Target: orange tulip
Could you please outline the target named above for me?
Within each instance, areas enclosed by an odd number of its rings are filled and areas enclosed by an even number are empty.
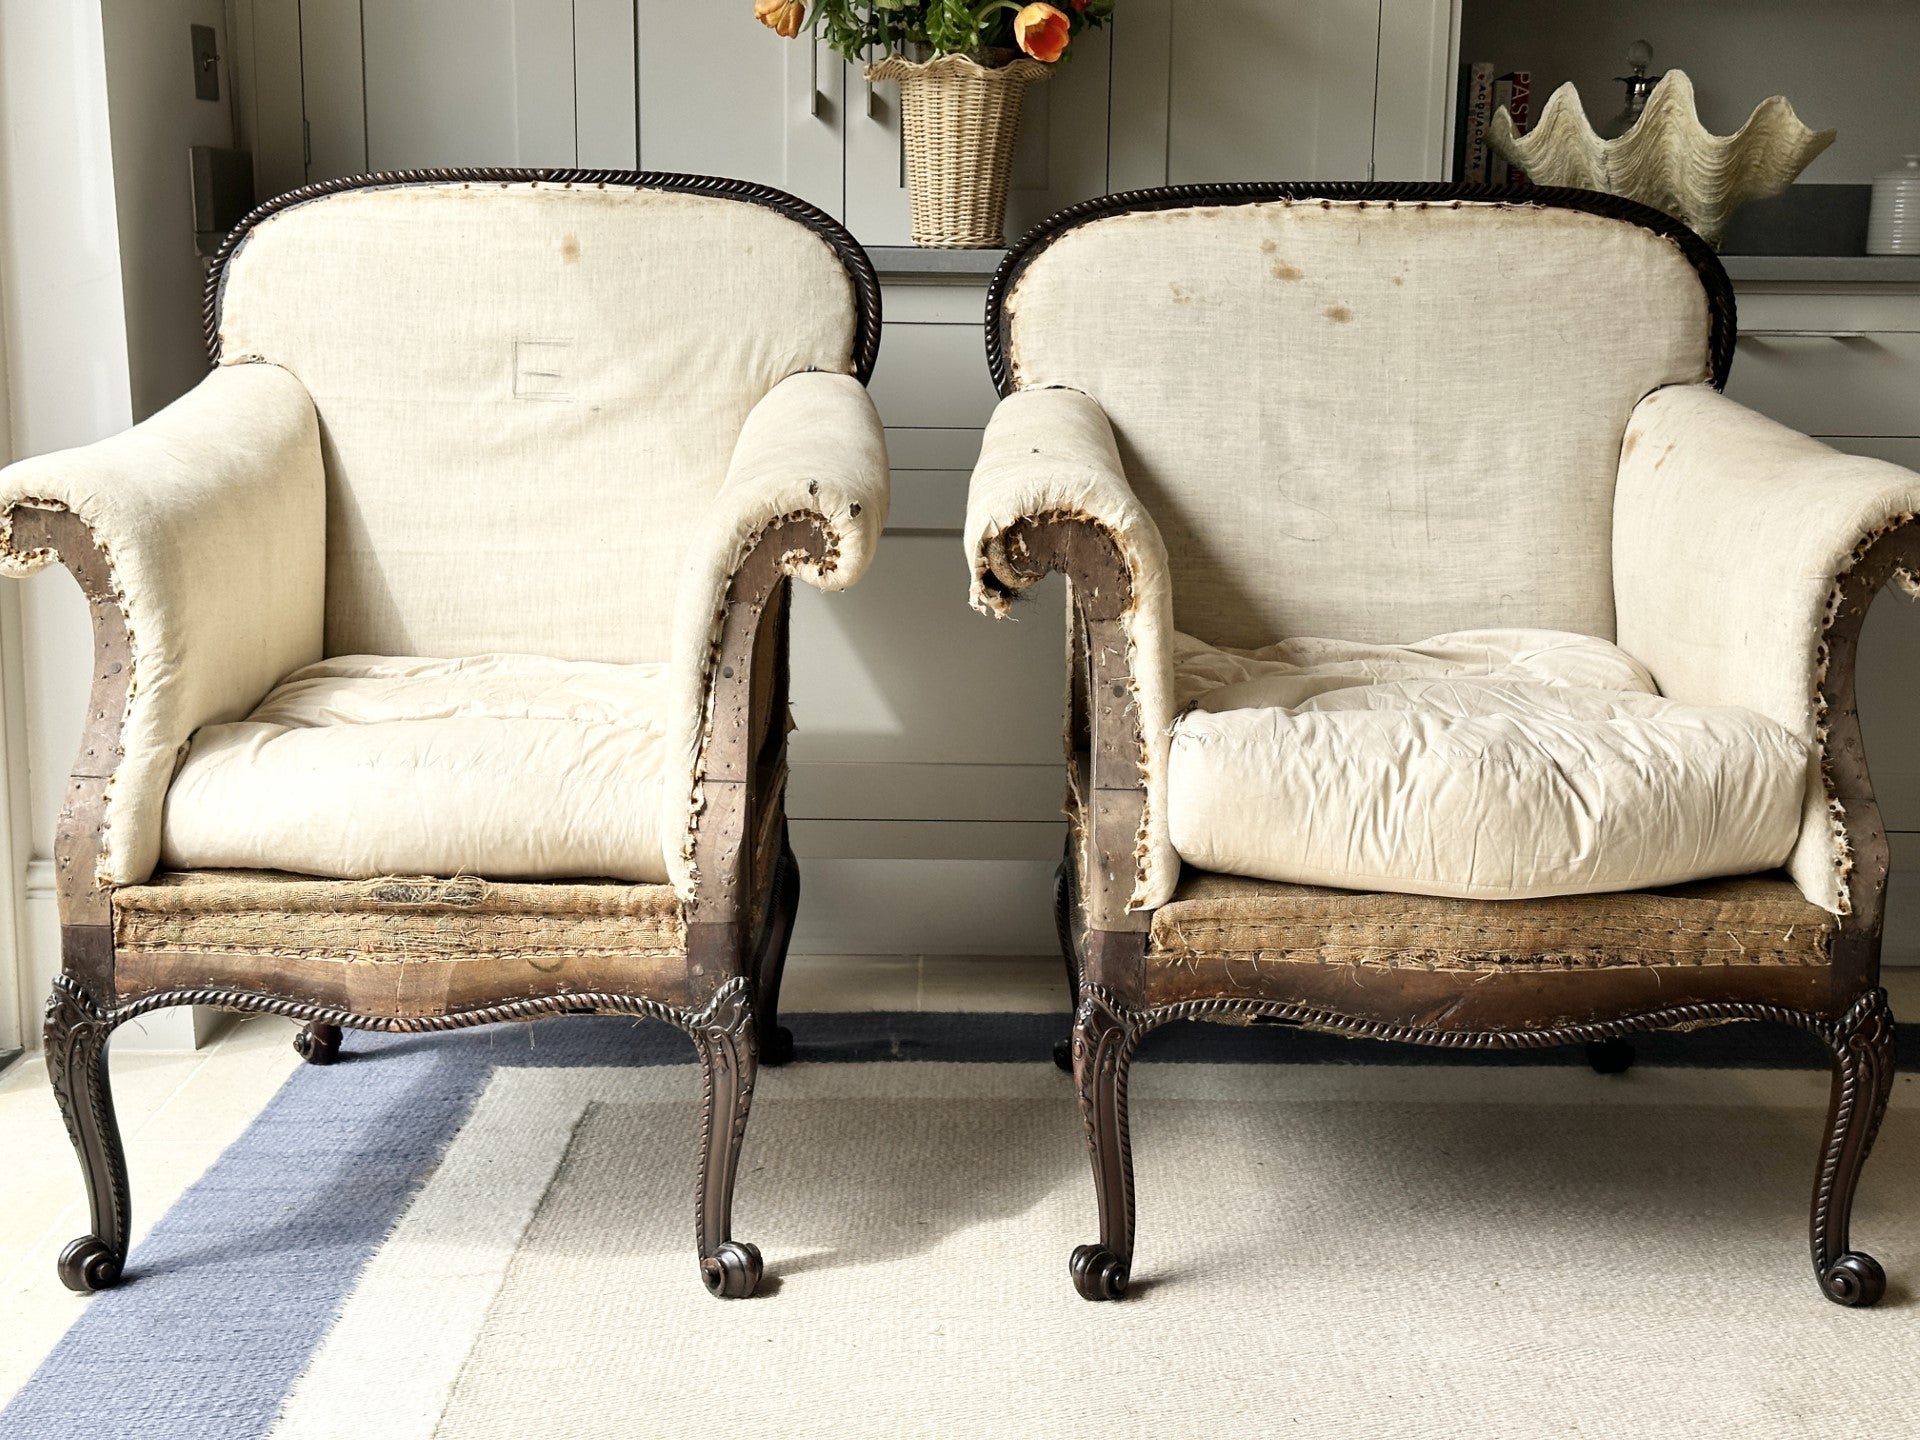
[[[1070,37],[1070,22],[1066,14],[1049,4],[1036,3],[1027,5],[1018,12],[1014,21],[1015,38],[1020,48],[1035,59],[1048,63],[1058,61],[1068,44]]]
[[[792,38],[797,35],[805,19],[806,9],[805,0],[755,0],[754,12],[757,19],[764,25],[786,38]]]

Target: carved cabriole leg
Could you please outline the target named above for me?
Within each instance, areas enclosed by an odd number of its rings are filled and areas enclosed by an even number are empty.
[[[125,1156],[115,1116],[108,1073],[107,1042],[113,1026],[111,1020],[70,976],[57,976],[47,1004],[44,1036],[49,1077],[65,1124],[80,1161],[89,1198],[91,1232],[71,1242],[58,1258],[58,1274],[67,1288],[83,1294],[112,1286],[121,1278],[130,1234],[130,1198]]]
[[[1135,1210],[1127,1099],[1128,1069],[1140,1035],[1135,1015],[1121,1007],[1103,987],[1088,985],[1075,1014],[1072,1042],[1074,1076],[1095,1183],[1100,1238],[1097,1244],[1081,1244],[1072,1252],[1069,1271],[1082,1298],[1095,1301],[1120,1298],[1126,1293],[1133,1255]]]
[[[310,1065],[330,1065],[338,1059],[342,1036],[340,1026],[314,1021],[305,1026],[295,1037],[293,1044],[295,1049]]]
[[[1894,1075],[1894,1023],[1884,989],[1866,992],[1826,1035],[1834,1057],[1827,1137],[1814,1187],[1810,1236],[1813,1265],[1825,1295],[1846,1306],[1872,1306],[1882,1297],[1886,1285],[1883,1269],[1871,1256],[1849,1249],[1850,1217],[1857,1184],[1887,1107]]]
[[[766,930],[756,965],[755,1005],[757,1016],[760,1062],[770,1066],[784,1065],[793,1059],[794,1047],[792,1032],[778,1023],[779,996],[785,962],[800,899],[800,872],[791,845],[783,839],[781,852],[776,862]]]
[[[703,1069],[703,1108],[698,1205],[698,1236],[703,1278],[710,1292],[725,1299],[751,1296],[762,1277],[763,1263],[757,1247],[730,1238],[731,1212],[741,1144],[750,1108],[758,1054],[756,1027],[746,979],[738,978],[725,985],[690,1026]]]

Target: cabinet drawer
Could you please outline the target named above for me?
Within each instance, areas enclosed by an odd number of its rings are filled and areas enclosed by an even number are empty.
[[[1742,330],[1727,392],[1732,398],[1795,429],[1818,436],[1920,436],[1920,331],[1852,330],[1828,320],[1816,326],[1761,326]]]
[[[892,427],[984,428],[998,399],[987,368],[982,328],[976,325],[888,324],[885,330],[870,390],[885,424]]]

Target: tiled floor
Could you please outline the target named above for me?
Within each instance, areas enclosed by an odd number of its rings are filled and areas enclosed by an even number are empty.
[[[139,1237],[241,1132],[298,1062],[290,1044],[292,1022],[258,1015],[235,1021],[203,1051],[183,1055],[130,1050],[113,1057],[114,1092],[136,1184],[133,1238]],[[63,1245],[86,1228],[85,1206],[75,1163],[37,1054],[29,1054],[0,1076],[0,1276],[0,1404],[22,1384],[86,1304],[60,1286],[52,1262]],[[794,957],[789,961],[782,1006],[791,1013],[882,1010],[1066,1012],[1066,990],[1059,960],[997,957]],[[1893,972],[1887,979],[1896,1013],[1920,1015],[1920,970]]]

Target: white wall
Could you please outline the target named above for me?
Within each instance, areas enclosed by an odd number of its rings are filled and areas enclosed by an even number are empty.
[[[190,387],[206,367],[199,334],[200,266],[193,253],[187,148],[194,143],[231,143],[227,104],[195,101],[188,25],[224,26],[220,0],[0,0],[0,292],[13,456],[33,455],[89,442],[125,428]],[[27,774],[26,957],[13,1009],[31,1043],[40,1000],[58,969],[59,925],[51,878],[52,839],[84,711],[91,656],[91,627],[76,586],[63,570],[15,583],[19,613],[17,655],[23,684],[8,709],[23,713]],[[182,1010],[130,1027],[125,1044],[189,1045],[203,1022]],[[0,646],[14,638],[0,612]]]
[[[1574,80],[1596,125],[1620,110],[1624,89],[1611,78],[1626,73],[1625,50],[1637,38],[1654,46],[1654,70],[1681,69],[1694,81],[1702,119],[1719,133],[1736,130],[1762,98],[1784,93],[1808,126],[1839,128],[1839,140],[1805,172],[1808,183],[1864,183],[1920,148],[1920,4],[1905,0],[1613,0],[1465,0],[1462,29],[1461,62],[1491,60],[1499,70],[1531,69],[1536,106],[1561,82]]]
[[[13,456],[30,455],[90,441],[125,427],[131,419],[118,242],[115,225],[100,9],[96,0],[0,0],[0,292]],[[24,710],[31,850],[43,863],[27,868],[29,950],[18,990],[16,1014],[34,1016],[58,963],[58,926],[52,910],[49,857],[62,786],[83,713],[91,639],[84,606],[65,572],[5,583],[18,601],[19,628],[0,629],[0,644],[18,644],[5,661],[20,665],[23,688],[7,697],[16,725]]]
[[[195,252],[188,153],[193,145],[232,146],[233,132],[229,69],[223,62],[219,101],[195,98],[189,28],[196,23],[214,28],[223,58],[227,49],[223,0],[101,0],[109,120],[133,417],[140,420],[175,399],[205,375],[208,365],[202,331],[203,264]]]

